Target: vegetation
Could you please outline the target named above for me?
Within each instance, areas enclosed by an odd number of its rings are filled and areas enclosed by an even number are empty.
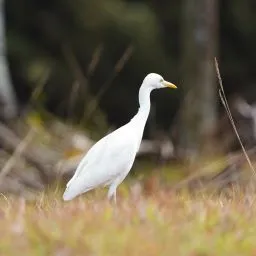
[[[156,186],[146,197],[144,189],[141,193],[135,185],[131,187],[131,192],[127,191],[127,187],[123,184],[119,190],[118,207],[113,207],[102,197],[106,196],[100,191],[86,195],[68,203],[62,203],[58,191],[40,194],[35,202],[30,202],[20,198],[4,198],[2,195],[0,213],[1,213],[0,224],[1,237],[0,244],[0,255],[16,255],[21,252],[25,255],[116,255],[195,255],[199,256],[222,255],[255,255],[255,239],[256,233],[255,228],[256,222],[255,218],[256,210],[254,194],[243,194],[233,190],[232,197],[228,199],[221,196],[212,196],[204,194],[193,197],[186,194],[177,195],[168,190]]]

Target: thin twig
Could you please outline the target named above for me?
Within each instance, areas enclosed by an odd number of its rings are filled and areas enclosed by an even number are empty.
[[[37,100],[38,98],[42,93],[46,84],[49,79],[51,72],[51,70],[50,69],[46,69],[44,74],[42,76],[38,82],[38,83],[35,87],[35,88],[32,93],[30,98],[30,102],[33,102]]]
[[[79,63],[71,47],[67,44],[63,44],[62,47],[62,51],[68,65],[73,73],[73,75],[75,80],[71,91],[70,104],[73,104],[71,105],[69,111],[68,116],[69,118],[72,113],[72,109],[74,108],[74,103],[80,91],[83,95],[85,103],[91,100],[91,96],[89,88],[89,81],[87,76],[85,76],[84,72]],[[93,56],[92,59],[92,66],[91,66],[88,74],[91,75],[95,68],[98,63],[101,52],[101,48],[99,48]],[[95,59],[96,59],[94,62],[93,61]]]
[[[77,81],[75,81],[72,86],[70,96],[69,103],[68,116],[67,114],[68,118],[68,119],[72,120],[72,117],[75,106],[75,104],[79,91],[79,82]]]
[[[78,80],[80,85],[84,85],[84,89],[88,90],[88,80],[85,76],[82,69],[81,68],[77,59],[71,48],[67,44],[63,44],[62,47],[62,51],[67,63],[70,67],[71,71],[73,72],[74,78]]]
[[[133,46],[131,45],[127,47],[122,56],[117,62],[114,68],[113,72],[110,76],[108,80],[103,84],[100,90],[97,94],[91,101],[88,105],[87,112],[85,119],[87,121],[91,116],[97,108],[100,100],[103,94],[107,91],[119,72],[121,71],[127,62],[130,58],[133,52]]]
[[[220,87],[219,91],[219,95],[221,99],[221,101],[227,113],[232,126],[238,140],[243,152],[248,163],[254,175],[256,175],[256,172],[254,167],[248,155],[242,142],[238,132],[233,118],[227,101],[224,90],[222,80],[219,69],[218,64],[216,57],[215,58],[215,66],[219,83]]]
[[[83,89],[84,100],[87,101],[90,97],[90,93],[88,83],[89,85],[89,82],[82,69],[76,57],[71,48],[67,44],[63,44],[62,47],[62,51],[68,65],[73,73],[74,79],[75,79],[77,83],[78,89]]]
[[[102,44],[100,44],[95,50],[92,55],[91,61],[90,62],[88,66],[87,73],[87,77],[91,77],[93,74],[100,60],[101,55],[104,48]]]
[[[31,94],[29,101],[28,101],[29,103],[25,109],[24,112],[29,112],[31,105],[38,105],[38,99],[41,95],[46,85],[48,80],[49,80],[51,73],[51,69],[47,68],[39,79],[39,80],[35,86],[35,87]]]

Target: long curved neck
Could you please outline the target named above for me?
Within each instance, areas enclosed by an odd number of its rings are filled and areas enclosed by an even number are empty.
[[[132,120],[137,120],[137,122],[141,123],[141,124],[143,127],[144,128],[146,122],[150,111],[150,94],[152,90],[153,89],[149,87],[144,84],[142,84],[139,91],[139,106],[138,112],[134,117]]]
[[[150,87],[144,86],[144,84],[141,85],[139,92],[139,106],[138,114],[139,114],[145,118],[147,119],[150,111],[150,107],[151,103],[150,100],[150,96],[152,89]]]

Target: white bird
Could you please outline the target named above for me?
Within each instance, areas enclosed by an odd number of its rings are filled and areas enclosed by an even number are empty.
[[[177,88],[175,85],[164,80],[162,76],[152,73],[145,77],[139,91],[139,109],[136,115],[128,123],[99,140],[88,152],[83,158],[79,164],[74,175],[67,184],[63,197],[64,200],[70,200],[81,194],[89,191],[97,187],[105,186],[109,186],[108,199],[113,199],[116,204],[116,190],[119,185],[125,178],[128,174],[132,166],[140,146],[144,129],[150,110],[150,94],[152,90],[168,87],[171,88]]]

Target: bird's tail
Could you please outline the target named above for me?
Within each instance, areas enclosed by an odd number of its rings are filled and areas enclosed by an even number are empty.
[[[71,179],[67,185],[66,189],[63,195],[63,200],[66,201],[72,200],[74,198],[81,193],[81,190],[79,184],[74,184],[77,183],[77,182],[74,183],[75,180],[73,178],[73,180]]]
[[[71,191],[71,190],[67,188],[64,193],[63,196],[63,200],[66,201],[67,201],[71,200],[77,196],[77,193],[74,193],[74,191]]]
[[[83,181],[79,180],[74,180],[68,184],[65,191],[63,195],[63,199],[64,201],[68,201],[73,199],[77,196],[83,193],[87,192],[95,187],[96,186],[88,186],[84,187]]]
[[[77,196],[79,194],[80,194],[79,184],[76,184],[76,179],[78,175],[78,171],[76,171],[74,175],[69,181],[66,186],[66,189],[63,195],[63,199],[66,201],[71,200]]]

